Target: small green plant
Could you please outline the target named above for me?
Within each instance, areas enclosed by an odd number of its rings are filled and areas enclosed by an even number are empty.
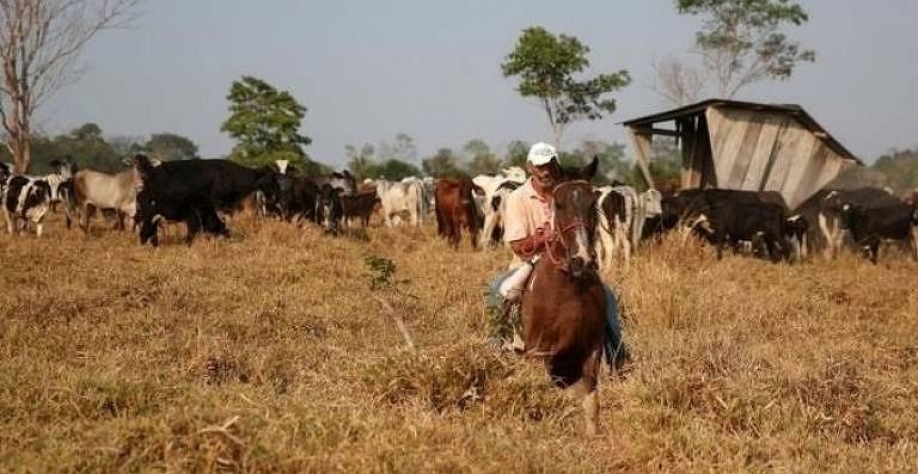
[[[371,289],[377,289],[383,287],[389,287],[393,283],[392,278],[396,270],[396,265],[392,260],[374,255],[372,255],[365,258],[366,263],[368,264],[371,270]]]

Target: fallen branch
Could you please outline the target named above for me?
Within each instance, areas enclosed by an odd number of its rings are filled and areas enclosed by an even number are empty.
[[[410,350],[415,351],[415,345],[411,336],[403,319],[385,299],[375,295],[372,297],[377,300],[383,307],[388,316],[390,316],[394,321],[397,327],[402,334],[406,344]]]
[[[221,434],[236,445],[241,447],[245,445],[242,440],[229,432],[228,429],[240,419],[238,415],[226,421],[223,425],[204,428],[198,431],[197,434],[216,433]]]

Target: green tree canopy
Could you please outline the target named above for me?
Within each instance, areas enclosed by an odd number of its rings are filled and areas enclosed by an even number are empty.
[[[425,174],[434,178],[455,177],[466,174],[465,173],[458,159],[450,148],[440,148],[435,155],[426,159],[422,160],[422,168]]]
[[[596,185],[605,185],[616,181],[634,186],[632,169],[635,164],[626,158],[624,145],[616,142],[611,144],[596,140],[584,140],[576,153],[589,160],[594,156],[599,158],[599,165],[597,173],[593,181]]]
[[[104,139],[101,128],[96,123],[88,123],[74,129],[70,133],[53,136],[49,136],[36,134],[32,136],[31,147],[31,173],[42,174],[52,171],[49,162],[69,155],[79,167],[112,172],[126,168],[122,160],[126,155],[117,152],[113,146]],[[11,158],[8,150],[1,150],[0,155],[0,160],[7,161]]]
[[[560,144],[566,127],[572,122],[585,119],[596,120],[616,110],[616,100],[604,96],[628,85],[631,80],[627,70],[598,75],[592,78],[578,80],[573,77],[588,68],[590,64],[587,58],[589,48],[574,37],[561,34],[556,36],[542,27],[531,27],[524,30],[513,50],[501,66],[505,77],[518,76],[520,81],[517,90],[523,98],[535,97],[542,104],[554,133],[554,144]]]
[[[230,117],[222,124],[221,129],[237,142],[231,153],[232,160],[251,166],[269,164],[280,159],[285,159],[307,170],[318,169],[317,165],[309,160],[302,147],[311,143],[312,139],[299,133],[301,122],[307,109],[296,101],[288,92],[278,90],[263,80],[250,76],[243,76],[241,80],[233,82],[227,98],[230,102]]]
[[[525,169],[528,152],[530,145],[524,141],[520,140],[512,140],[507,147],[507,153],[504,161],[507,166],[516,166]]]
[[[475,176],[481,174],[495,174],[499,172],[501,167],[501,161],[499,157],[493,153],[487,143],[480,139],[470,139],[463,147],[463,152],[467,157],[467,163],[466,170],[470,176]]]
[[[679,14],[697,15],[703,17],[703,27],[696,35],[695,44],[703,59],[705,71],[713,77],[719,97],[731,99],[743,86],[768,78],[784,80],[790,77],[798,62],[815,62],[815,51],[802,49],[798,42],[790,40],[780,30],[781,26],[789,24],[798,26],[808,21],[808,16],[801,6],[788,0],[675,0]]]
[[[380,178],[395,181],[411,176],[420,176],[420,171],[416,165],[395,159],[389,159],[371,168],[370,172],[373,176],[367,176],[375,179]]]
[[[374,173],[374,168],[378,166],[374,158],[375,150],[372,144],[366,143],[359,149],[355,146],[350,144],[345,146],[345,155],[347,159],[347,168],[356,179],[361,180],[368,178],[372,178]]]
[[[151,137],[144,146],[151,158],[157,159],[163,161],[173,161],[180,160],[199,159],[198,152],[198,147],[192,140],[180,135],[169,133],[151,134]]]

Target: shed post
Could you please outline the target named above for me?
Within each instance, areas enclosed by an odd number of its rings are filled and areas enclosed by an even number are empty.
[[[652,131],[648,129],[637,129],[634,127],[629,127],[629,132],[631,136],[633,144],[637,153],[637,163],[649,188],[656,189],[649,168]]]

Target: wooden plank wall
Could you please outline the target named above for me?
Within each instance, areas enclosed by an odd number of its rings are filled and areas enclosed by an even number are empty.
[[[790,208],[794,208],[834,178],[848,163],[828,147],[809,130],[791,116],[774,112],[761,112],[744,109],[710,107],[706,112],[717,180],[720,188],[754,190],[775,190],[781,192]]]

